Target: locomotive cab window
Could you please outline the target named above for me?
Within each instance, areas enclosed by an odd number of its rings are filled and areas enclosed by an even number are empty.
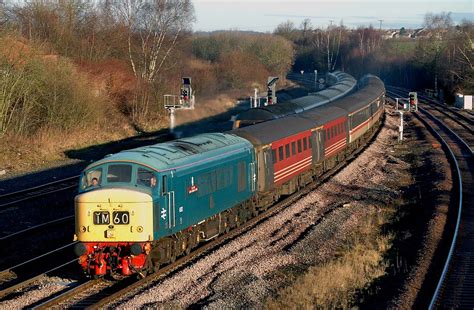
[[[119,182],[124,183],[129,183],[131,180],[132,166],[127,164],[112,164],[114,165],[109,165],[107,175],[107,182],[110,183],[115,183]]]
[[[100,185],[102,181],[102,168],[98,168],[85,172],[83,175],[81,181],[81,190],[90,189],[100,186]]]

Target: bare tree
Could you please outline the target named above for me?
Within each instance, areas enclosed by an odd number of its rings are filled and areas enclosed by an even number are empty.
[[[453,26],[453,22],[451,18],[451,12],[442,12],[438,14],[427,13],[424,18],[424,21],[423,26],[430,30],[437,32],[443,32],[448,30],[452,28]]]
[[[289,40],[296,40],[297,30],[293,22],[291,21],[287,21],[280,24],[275,28],[274,33],[274,34],[282,36]]]
[[[116,0],[112,5],[119,22],[123,24],[127,31],[127,40],[129,61],[135,76],[139,77],[148,82],[153,82],[163,67],[170,54],[175,46],[182,32],[188,30],[194,20],[194,14],[193,7],[189,0]]]
[[[339,56],[340,49],[343,32],[345,30],[342,24],[338,27],[329,25],[325,33],[325,39],[326,40],[322,41],[325,47],[327,60],[327,67],[328,71],[332,71],[335,69]]]
[[[0,27],[4,25],[6,22],[7,21],[6,6],[3,0],[0,0]]]

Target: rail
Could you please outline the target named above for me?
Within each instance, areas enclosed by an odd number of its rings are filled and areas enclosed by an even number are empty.
[[[451,162],[454,164],[457,178],[459,195],[458,212],[457,216],[455,229],[446,261],[444,265],[443,270],[430,303],[429,308],[430,310],[433,309],[437,300],[448,271],[454,251],[460,226],[462,209],[462,184],[461,172],[459,167],[458,162],[451,148],[444,138],[431,126],[422,118],[422,117],[418,117],[426,126],[430,128],[434,134],[441,143],[448,151]],[[459,139],[464,143],[465,142],[461,139],[438,119],[430,113],[420,107],[420,111],[427,114],[431,117],[436,121],[441,124],[452,133]]]

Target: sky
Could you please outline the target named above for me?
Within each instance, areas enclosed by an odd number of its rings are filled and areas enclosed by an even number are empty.
[[[313,27],[327,27],[331,22],[337,24],[343,23],[347,27],[354,28],[371,25],[378,28],[382,19],[382,29],[402,28],[417,28],[421,27],[426,13],[451,12],[451,17],[455,23],[460,21],[464,18],[474,22],[473,0],[377,0],[298,0],[294,1],[268,0],[193,0],[196,17],[194,31],[234,30],[272,32],[281,22],[292,21],[298,28],[304,19],[309,18]]]

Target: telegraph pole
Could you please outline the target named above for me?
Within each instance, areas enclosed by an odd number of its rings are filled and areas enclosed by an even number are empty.
[[[381,28],[383,20],[381,18],[379,21],[380,24],[379,29],[380,33],[381,32]]]

